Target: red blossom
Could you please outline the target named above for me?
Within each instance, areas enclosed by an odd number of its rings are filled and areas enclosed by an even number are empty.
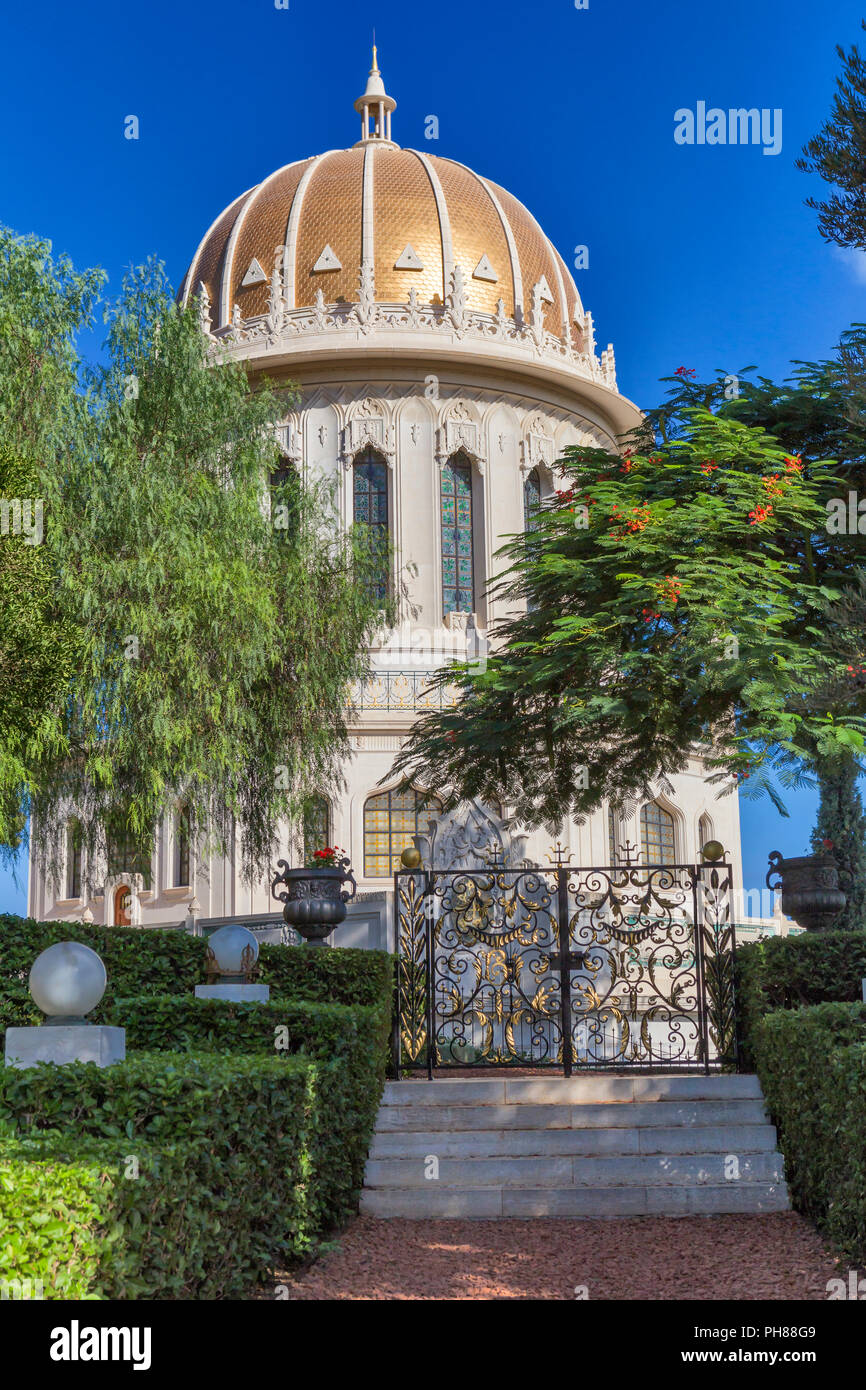
[[[685,378],[686,377],[696,377],[696,370],[684,366],[680,366],[675,370],[675,375]]]
[[[773,513],[773,506],[768,504],[766,505],[759,504],[753,511],[749,512],[749,518],[750,524],[755,525],[768,519]]]

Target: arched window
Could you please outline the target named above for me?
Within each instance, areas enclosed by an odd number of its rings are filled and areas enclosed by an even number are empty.
[[[533,468],[526,476],[523,487],[524,515],[524,528],[527,533],[535,527],[537,515],[541,507],[541,485],[540,476],[537,468]]]
[[[177,809],[175,821],[174,870],[174,885],[178,887],[185,887],[191,884],[191,868],[190,847],[191,815],[189,807],[184,804]]]
[[[698,837],[699,849],[703,849],[704,845],[713,838],[712,825],[710,819],[707,815],[702,815],[699,820],[698,827]]]
[[[269,484],[271,519],[276,535],[286,537],[293,537],[297,535],[300,500],[299,493],[301,484],[297,469],[293,462],[284,455],[280,455],[277,467],[270,473]]]
[[[109,816],[106,828],[108,868],[109,877],[125,872],[142,874],[145,889],[149,889],[151,880],[151,846],[149,842],[135,837],[129,828],[125,814],[119,810]]]
[[[389,513],[388,504],[388,465],[374,449],[368,448],[356,457],[353,467],[353,522],[367,527],[374,558],[375,577],[373,583],[374,593],[377,598],[384,600],[388,587]]]
[[[443,612],[473,612],[475,608],[475,587],[473,533],[473,495],[471,462],[465,454],[458,452],[444,464],[441,476],[441,533]]]
[[[438,799],[415,789],[387,791],[367,798],[364,808],[364,876],[370,878],[388,878],[400,868],[400,856],[403,850],[412,844],[412,836],[424,829],[430,814],[442,813],[442,805]]]
[[[77,820],[71,820],[67,826],[66,839],[66,897],[71,899],[80,897],[82,890],[82,843],[83,839],[81,825]]]
[[[306,798],[303,809],[303,852],[305,865],[312,863],[313,854],[317,850],[330,846],[330,804],[324,796],[314,795]]]
[[[644,864],[651,865],[673,864],[675,860],[674,820],[672,816],[658,804],[654,802],[645,804],[641,810],[641,842]]]

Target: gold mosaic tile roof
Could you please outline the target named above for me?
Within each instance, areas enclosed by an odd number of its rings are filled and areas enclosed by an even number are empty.
[[[575,315],[581,304],[569,270],[526,208],[515,197],[454,160],[381,143],[330,152],[281,168],[226,209],[209,229],[184,279],[184,299],[206,287],[213,329],[227,326],[237,305],[244,321],[266,312],[270,279],[277,256],[282,261],[289,309],[311,307],[320,288],[326,304],[357,301],[362,255],[371,257],[378,303],[405,304],[413,287],[420,304],[442,303],[449,291],[455,265],[463,269],[467,310],[495,315],[500,298],[509,317],[517,310],[529,320],[533,287],[544,276],[551,298],[543,304],[545,327],[560,340],[569,337],[579,347]],[[421,268],[396,267],[410,247]],[[255,260],[262,271],[255,283],[242,284],[249,274]],[[495,279],[474,275],[484,257]],[[315,269],[324,262],[334,268]]]

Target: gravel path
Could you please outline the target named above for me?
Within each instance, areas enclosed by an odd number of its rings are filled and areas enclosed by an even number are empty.
[[[296,1275],[277,1277],[293,1300],[495,1300],[499,1299],[684,1300],[738,1299],[743,1300],[826,1299],[826,1281],[839,1273],[813,1227],[795,1212],[762,1215],[679,1218],[630,1218],[611,1221],[582,1220],[427,1221],[357,1218],[339,1235],[340,1248]],[[260,1296],[274,1297],[270,1288]]]

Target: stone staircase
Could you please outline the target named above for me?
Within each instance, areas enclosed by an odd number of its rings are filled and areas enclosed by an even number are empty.
[[[360,1211],[382,1218],[612,1217],[767,1212],[789,1209],[783,1166],[756,1075],[624,1075],[399,1081],[387,1083],[366,1168]]]

